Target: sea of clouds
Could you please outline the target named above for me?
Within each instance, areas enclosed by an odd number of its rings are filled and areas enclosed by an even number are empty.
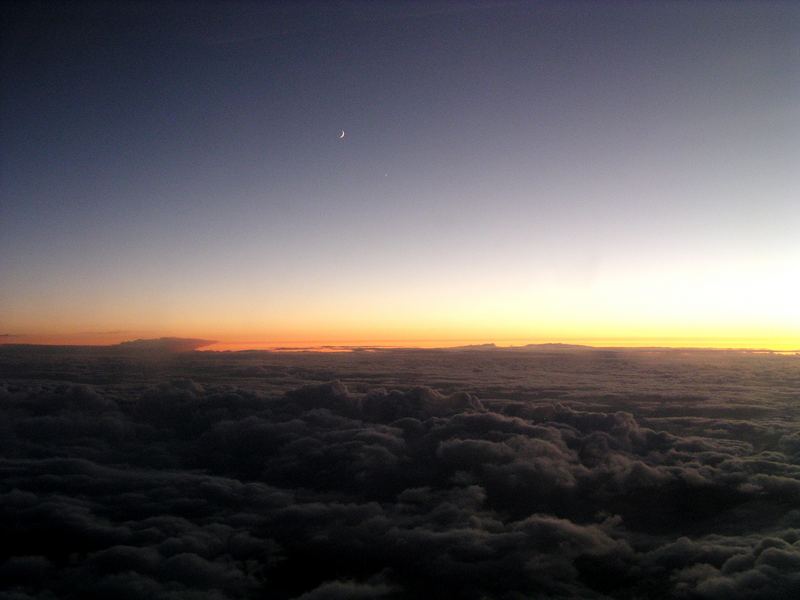
[[[573,349],[533,350],[390,351],[339,353],[189,353],[152,358],[96,351],[0,347],[0,599],[111,598],[122,599],[333,598],[796,598],[800,590],[800,357],[726,352],[634,352]]]

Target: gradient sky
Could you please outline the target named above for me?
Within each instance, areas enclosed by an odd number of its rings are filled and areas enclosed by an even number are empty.
[[[232,344],[358,342],[424,343],[618,340],[688,345],[800,348],[800,2],[640,2],[392,2],[170,4],[144,3],[3,5],[0,128],[0,332],[6,341],[110,341],[164,335],[208,337]]]

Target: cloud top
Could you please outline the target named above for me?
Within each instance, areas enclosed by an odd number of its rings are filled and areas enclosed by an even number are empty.
[[[793,597],[800,589],[800,445],[792,406],[798,396],[797,364],[789,357],[697,357],[645,358],[623,353],[595,358],[558,351],[558,357],[526,353],[384,353],[349,355],[187,354],[166,366],[126,358],[119,364],[101,353],[18,358],[11,375],[8,355],[0,356],[0,525],[4,532],[0,556],[1,598],[304,598],[772,598]],[[126,377],[117,380],[108,372],[122,369]]]

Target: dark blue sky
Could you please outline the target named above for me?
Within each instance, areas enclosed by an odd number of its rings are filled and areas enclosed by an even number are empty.
[[[168,4],[145,2],[80,4],[26,3],[3,7],[0,285],[0,329],[15,334],[68,334],[112,330],[227,336],[337,336],[564,337],[641,330],[645,336],[672,328],[714,336],[743,321],[750,336],[783,328],[800,333],[796,312],[776,299],[795,290],[784,287],[799,259],[798,164],[800,144],[800,6],[791,2],[527,2],[399,3],[385,2]],[[740,295],[760,285],[767,302]]]

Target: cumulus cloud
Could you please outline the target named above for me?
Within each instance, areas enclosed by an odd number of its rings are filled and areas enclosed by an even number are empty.
[[[1,598],[417,598],[558,598],[577,597],[788,598],[800,594],[800,447],[792,405],[800,390],[795,357],[704,353],[690,356],[642,353],[594,354],[589,350],[499,352],[490,350],[361,352],[352,354],[189,353],[158,364],[133,355],[111,360],[107,353],[7,349],[0,353],[0,557]]]

